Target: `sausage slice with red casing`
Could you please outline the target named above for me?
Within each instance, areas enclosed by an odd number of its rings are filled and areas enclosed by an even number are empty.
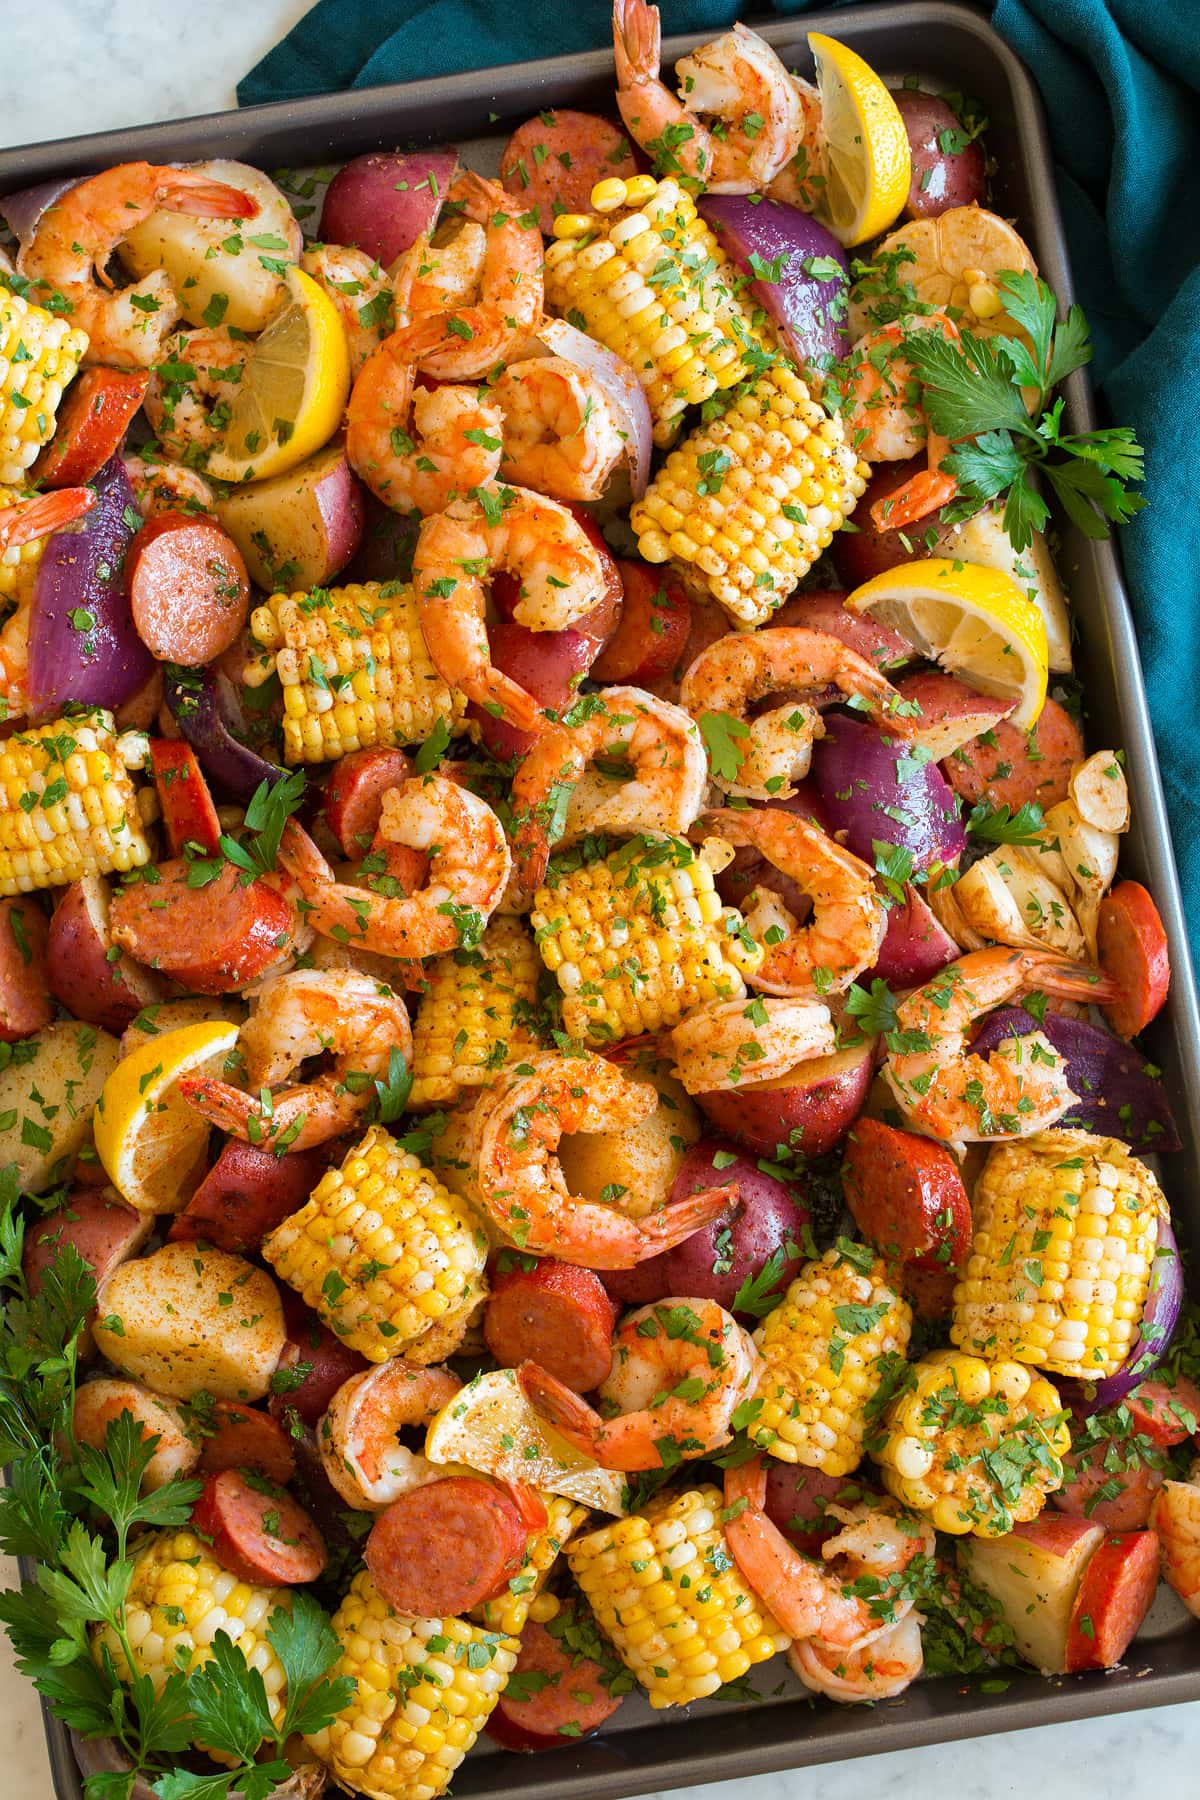
[[[1004,720],[953,752],[941,765],[948,782],[962,799],[972,805],[982,802],[995,809],[1006,804],[1014,814],[1025,803],[1036,803],[1043,811],[1067,798],[1071,769],[1084,758],[1084,745],[1080,727],[1054,698],[1048,698],[1031,732],[1025,733]]]
[[[320,1533],[304,1509],[283,1490],[276,1490],[258,1480],[253,1484],[236,1469],[225,1469],[208,1476],[190,1517],[195,1533],[211,1545],[217,1560],[231,1573],[252,1584],[299,1585],[316,1580],[327,1564],[327,1550]]]
[[[519,127],[505,148],[500,163],[501,182],[517,203],[521,213],[536,210],[541,231],[551,236],[556,216],[589,211],[592,188],[603,179],[614,177],[628,179],[638,171],[628,137],[614,124],[598,115],[566,109],[542,112]]]
[[[296,922],[294,908],[276,887],[259,878],[244,886],[230,863],[202,887],[191,884],[194,865],[177,858],[157,864],[157,881],[137,881],[116,891],[111,898],[109,918],[112,939],[139,962],[180,982],[193,992],[216,995],[237,991],[269,970],[286,953]]]
[[[502,1255],[484,1316],[484,1337],[498,1364],[515,1368],[524,1360],[533,1360],[580,1394],[598,1386],[609,1374],[612,1357],[612,1339],[617,1310],[598,1275],[591,1270],[543,1257],[531,1268],[524,1266],[526,1259]]]
[[[1153,1529],[1109,1534],[1088,1559],[1072,1611],[1066,1646],[1066,1672],[1111,1668],[1119,1663],[1147,1615],[1157,1589],[1159,1574],[1159,1537]]]
[[[218,1400],[213,1403],[210,1416],[204,1421],[205,1433],[198,1467],[201,1474],[206,1475],[228,1469],[253,1470],[278,1484],[287,1484],[296,1473],[296,1460],[292,1446],[282,1425],[268,1413],[238,1401]]]
[[[364,1561],[382,1597],[399,1612],[416,1617],[458,1616],[498,1592],[521,1565],[531,1527],[513,1495],[504,1488],[477,1476],[451,1476],[404,1494],[378,1516],[364,1547]]]
[[[156,659],[195,668],[209,663],[232,646],[246,622],[249,609],[250,586],[245,564],[234,540],[210,517],[169,511],[150,519],[139,528],[126,554],[125,575],[131,612],[139,636]]]
[[[35,899],[28,895],[0,900],[0,1042],[14,1042],[33,1035],[50,1023],[55,1011],[48,988],[47,955],[49,922]]]
[[[530,1619],[522,1630],[517,1663],[486,1727],[490,1736],[507,1749],[522,1751],[557,1749],[599,1730],[619,1707],[633,1680],[610,1653],[608,1666],[592,1657],[582,1645],[595,1635],[595,1627],[580,1629],[574,1607],[567,1603],[547,1625]]]

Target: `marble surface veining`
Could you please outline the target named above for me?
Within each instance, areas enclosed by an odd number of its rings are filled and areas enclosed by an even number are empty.
[[[236,79],[308,9],[303,0],[60,0],[0,0],[0,143],[6,147],[65,135],[176,117],[233,105]],[[1002,1735],[680,1792],[686,1800],[849,1800],[1031,1800],[1045,1793],[1052,1800],[1200,1800],[1200,1698],[1193,1704]],[[35,1692],[12,1668],[6,1645],[0,1637],[0,1723],[6,1747],[0,1766],[0,1800],[52,1800]],[[0,1582],[9,1586],[16,1572],[0,1558]],[[519,1765],[514,1765],[513,1796],[520,1794]]]

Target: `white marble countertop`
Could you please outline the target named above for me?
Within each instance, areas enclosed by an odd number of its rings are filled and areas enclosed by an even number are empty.
[[[0,0],[4,50],[0,59],[0,144],[6,146],[233,106],[236,79],[308,9],[304,0],[103,0],[41,0],[27,7]],[[1023,1800],[1044,1791],[1062,1800],[1190,1800],[1200,1793],[1200,1698],[1194,1704],[997,1736],[738,1783],[738,1800],[909,1800]],[[8,1744],[0,1771],[0,1800],[52,1800],[39,1713],[33,1689],[13,1671],[5,1642],[0,1637],[0,1724]],[[684,1792],[680,1800],[717,1800],[733,1790],[723,1784]],[[16,1572],[0,1558],[0,1585],[10,1585]]]

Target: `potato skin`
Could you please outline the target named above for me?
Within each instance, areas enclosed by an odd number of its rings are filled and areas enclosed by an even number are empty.
[[[902,88],[892,95],[903,119],[910,145],[913,172],[904,216],[915,219],[935,217],[948,210],[970,204],[984,205],[986,194],[986,159],[978,138],[957,149],[942,146],[959,144],[963,134],[959,119],[944,100],[920,90]]]
[[[286,1340],[281,1297],[271,1277],[241,1257],[196,1243],[167,1243],[152,1254],[122,1266],[100,1287],[94,1336],[101,1353],[118,1368],[162,1394],[185,1401],[204,1391],[219,1399],[252,1401],[264,1398]]]

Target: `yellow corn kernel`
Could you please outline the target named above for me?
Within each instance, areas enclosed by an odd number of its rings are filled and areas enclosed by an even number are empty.
[[[21,731],[0,742],[0,896],[66,885],[85,875],[129,870],[150,862],[152,849],[144,834],[137,796],[110,713],[98,709]]]
[[[486,1087],[508,1065],[539,1046],[533,1025],[540,966],[535,946],[523,920],[505,914],[492,918],[476,950],[453,952],[428,964],[428,986],[421,1000],[414,1030],[413,1059],[414,1080],[409,1105],[418,1110],[455,1103],[466,1092]]]
[[[66,389],[74,378],[89,341],[87,333],[0,284],[0,486],[20,485],[41,449],[54,437],[57,410]]]

